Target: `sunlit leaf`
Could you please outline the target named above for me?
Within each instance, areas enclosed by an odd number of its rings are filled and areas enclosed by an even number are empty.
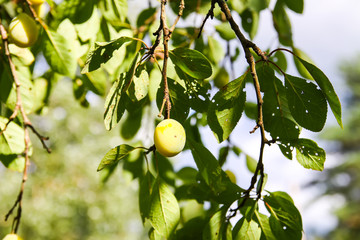
[[[102,159],[98,167],[97,171],[100,171],[106,167],[112,165],[116,164],[122,159],[132,152],[133,150],[138,149],[129,145],[123,144],[112,149],[108,152],[106,154]]]
[[[1,134],[3,135],[0,135],[0,154],[8,155],[13,154],[19,154],[23,153],[25,149],[24,136],[24,131],[20,126],[13,122],[11,122],[7,127],[6,131]],[[8,121],[8,119],[0,116],[0,131],[4,129],[5,125]]]
[[[240,240],[244,239],[251,240],[260,240],[261,234],[261,229],[258,224],[255,221],[251,220],[248,221],[246,218],[242,218],[238,221],[237,225],[236,232],[234,228],[234,240]]]
[[[207,118],[209,126],[214,133],[218,141],[221,142],[227,139],[237,124],[241,117],[244,107],[246,96],[246,94],[243,90],[245,83],[244,78],[245,80],[246,73],[240,77],[232,81],[219,90],[219,92],[215,94],[212,101],[209,106],[208,114]]]
[[[316,170],[321,171],[324,169],[324,163],[326,158],[326,154],[324,150],[318,146],[315,142],[309,139],[298,139],[295,144],[296,149],[296,157],[298,161],[304,168]]]
[[[226,221],[226,215],[227,209],[224,207],[215,213],[210,219],[210,220],[204,229],[202,239],[205,240],[231,240],[232,238],[231,230],[231,226],[230,222]]]

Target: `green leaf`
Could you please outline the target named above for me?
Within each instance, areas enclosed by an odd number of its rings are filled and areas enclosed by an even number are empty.
[[[240,226],[235,229],[234,227],[234,231],[237,230],[234,233],[234,240],[240,240],[244,239],[249,240],[260,240],[261,234],[261,229],[258,224],[254,221],[252,220],[248,221],[247,219],[243,217],[238,221],[237,225],[239,225]]]
[[[143,115],[142,108],[138,108],[134,111],[129,111],[124,122],[122,122],[121,127],[120,125],[121,129],[120,132],[122,137],[127,140],[132,139],[136,134],[140,128]]]
[[[256,211],[255,212],[255,221],[257,222],[261,229],[263,239],[266,240],[277,240],[279,239],[275,237],[270,226],[270,221],[269,217]]]
[[[339,125],[343,128],[343,126],[341,118],[341,105],[338,97],[331,83],[324,73],[322,71],[312,64],[302,59],[299,59],[301,62],[309,72],[317,83],[320,88],[325,96],[336,119]]]
[[[315,142],[309,139],[298,139],[295,144],[296,149],[296,157],[298,161],[304,168],[316,170],[321,171],[324,169],[324,163],[326,158],[326,154],[324,150],[318,146]]]
[[[289,18],[285,10],[284,5],[282,1],[277,1],[277,2],[273,11],[272,10],[273,23],[274,27],[276,30],[278,34],[280,43],[286,46],[291,46],[293,45],[291,23]]]
[[[220,24],[215,26],[216,31],[219,33],[220,37],[227,41],[229,41],[236,38],[236,36],[234,32],[231,28],[230,24],[226,22]]]
[[[168,240],[175,230],[180,220],[180,209],[177,200],[173,194],[163,181],[159,177],[155,181],[154,186],[151,194],[150,201],[149,219],[151,224],[156,231]]]
[[[81,72],[82,74],[93,71],[97,69],[101,66],[101,64],[105,63],[110,60],[115,50],[119,49],[124,43],[134,40],[132,38],[128,37],[121,37],[119,38],[114,40],[110,42],[96,42],[95,45],[95,49],[89,52],[84,66]]]
[[[47,62],[50,66],[52,70],[57,72],[63,75],[73,78],[75,75],[77,64],[76,54],[74,48],[66,37],[49,29],[45,31],[45,39],[43,53],[45,58]]]
[[[249,171],[253,173],[255,173],[257,165],[257,161],[249,155],[246,155],[246,165]]]
[[[321,131],[325,123],[327,115],[327,107],[326,100],[322,91],[318,89],[316,85],[303,79],[299,78],[289,75],[285,75],[285,83],[286,93],[291,114],[299,125],[305,128],[315,132]]]
[[[283,192],[272,192],[269,196],[265,196],[264,199],[265,205],[271,215],[273,215],[282,225],[297,231],[300,232],[303,230],[302,223],[302,219],[299,211],[295,206],[293,201],[287,193]]]
[[[287,60],[285,54],[281,51],[276,51],[276,52],[271,58],[271,59],[275,64],[276,62],[276,65],[280,67],[280,69],[284,72],[286,72],[287,68]],[[275,68],[276,71],[280,72],[278,68]]]
[[[205,240],[230,240],[232,239],[231,230],[231,226],[230,222],[226,221],[226,217],[227,209],[228,208],[224,207],[223,208],[216,212],[210,219],[210,220],[203,230],[203,234],[202,239]]]
[[[94,8],[95,0],[87,0],[86,2],[82,0],[64,0],[58,5],[55,12],[60,14],[56,16],[58,20],[59,19],[69,19],[74,23],[82,23],[89,19],[91,16]]]
[[[21,154],[23,153],[25,149],[24,136],[24,131],[20,126],[13,122],[9,122],[11,123],[8,125],[6,130],[0,136],[0,154],[6,155],[17,154]],[[5,125],[8,121],[8,119],[0,116],[0,131],[4,129]]]
[[[114,148],[107,152],[105,156],[102,159],[98,167],[97,171],[100,171],[106,167],[112,165],[116,164],[122,159],[132,152],[133,150],[138,149],[129,145],[123,144]]]
[[[245,82],[246,73],[240,77],[232,81],[219,90],[214,96],[212,101],[209,106],[207,119],[210,127],[218,141],[221,142],[227,139],[233,130],[240,119],[244,108],[246,98],[246,94],[243,90]]]
[[[196,79],[206,79],[212,75],[212,68],[210,63],[206,57],[201,53],[195,50],[187,48],[176,48],[170,51],[169,50],[169,55],[173,63],[183,71],[183,72]]]
[[[302,13],[304,8],[304,0],[284,0],[284,1],[288,8],[292,10],[297,13]]]
[[[2,162],[6,168],[7,168],[14,171],[22,172],[24,171],[25,163],[25,158],[20,156],[16,154],[8,155],[4,155],[0,154],[0,162]],[[0,142],[1,144],[1,139]]]

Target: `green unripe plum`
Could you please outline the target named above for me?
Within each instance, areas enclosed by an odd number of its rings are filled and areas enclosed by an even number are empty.
[[[34,19],[25,13],[21,13],[13,19],[10,23],[9,28],[9,36],[12,42],[16,44],[19,48],[20,47],[24,48],[32,46],[37,40],[38,36],[38,28]]]
[[[224,67],[220,68],[217,74],[215,75],[214,80],[214,85],[219,89],[226,85],[229,81],[230,78],[228,73]]]
[[[182,125],[177,121],[173,119],[165,119],[158,124],[155,129],[154,136],[154,141],[156,149],[160,154],[166,157],[171,157],[176,155],[182,151],[185,145],[186,137],[185,131]]]
[[[19,235],[13,234],[8,234],[2,239],[5,240],[21,240],[23,239],[18,236]]]

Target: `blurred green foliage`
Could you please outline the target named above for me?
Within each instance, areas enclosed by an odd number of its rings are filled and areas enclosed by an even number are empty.
[[[131,176],[118,168],[114,171],[120,171],[105,183],[102,182],[103,176],[96,170],[103,153],[121,140],[116,131],[108,132],[104,131],[102,116],[103,106],[103,100],[95,95],[89,95],[88,99],[91,104],[91,111],[80,106],[75,100],[70,90],[73,84],[66,79],[57,83],[49,102],[49,107],[43,110],[47,112],[46,117],[35,116],[34,121],[39,129],[51,137],[52,154],[46,153],[37,139],[33,139],[34,149],[36,153],[31,163],[28,184],[25,190],[23,210],[27,213],[23,215],[19,235],[29,239],[43,240],[100,239],[142,239],[143,227],[139,215],[137,204],[132,204],[138,200],[136,194],[137,188],[136,181],[130,182]],[[1,202],[0,211],[3,215],[10,209],[18,192],[22,175],[0,166],[0,196]],[[4,222],[4,217],[2,214],[0,223],[0,237],[8,233],[12,221]]]

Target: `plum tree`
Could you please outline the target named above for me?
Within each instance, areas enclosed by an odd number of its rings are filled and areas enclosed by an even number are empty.
[[[25,13],[21,13],[13,19],[12,20],[9,26],[9,34],[11,41],[17,45],[18,46],[24,48],[32,46],[37,40],[38,38],[38,28],[34,19],[29,16],[29,15]]]
[[[156,149],[159,153],[166,157],[171,157],[176,155],[182,151],[185,145],[186,137],[185,131],[182,125],[177,121],[173,119],[165,119],[158,124],[155,129],[154,136],[154,141]]]

